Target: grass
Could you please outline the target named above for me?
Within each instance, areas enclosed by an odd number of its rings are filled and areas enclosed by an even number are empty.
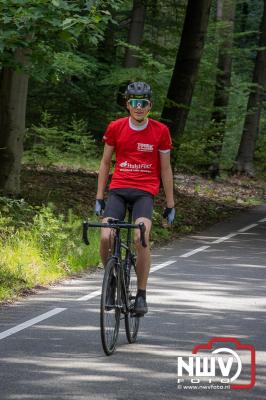
[[[29,207],[33,218],[25,224],[18,220],[16,207],[8,205],[10,200],[2,198],[2,206],[5,201],[8,206],[1,207],[0,220],[0,258],[1,262],[0,267],[0,301],[9,299],[20,293],[25,289],[30,289],[37,285],[46,285],[68,275],[82,271],[90,266],[96,266],[99,262],[98,247],[99,237],[99,233],[95,231],[91,233],[89,250],[81,241],[81,219],[70,212],[66,217],[62,215],[56,215],[55,211],[51,205],[33,208],[24,202],[25,213],[29,213]],[[8,231],[3,229],[6,220],[11,225],[18,221],[20,226],[16,229],[12,229]]]
[[[35,155],[34,158],[26,152],[24,155],[23,160],[23,165],[41,165],[46,167],[50,167],[52,166],[61,168],[82,169],[90,171],[97,171],[99,167],[100,163],[100,158],[93,157],[87,156],[89,157],[81,156],[77,157],[67,153],[64,154],[60,153],[56,154],[56,153],[49,157],[44,157],[41,155]]]

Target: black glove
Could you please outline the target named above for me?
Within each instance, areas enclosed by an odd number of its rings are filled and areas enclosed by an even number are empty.
[[[175,218],[175,214],[176,214],[175,208],[167,208],[169,207],[165,208],[163,214],[163,218],[166,218],[168,223],[168,224],[172,224]]]
[[[102,199],[96,199],[95,208],[95,214],[98,216],[102,216],[105,208],[105,201]]]

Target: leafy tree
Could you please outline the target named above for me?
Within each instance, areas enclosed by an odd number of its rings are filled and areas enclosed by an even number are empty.
[[[20,170],[23,147],[23,140],[25,128],[25,114],[27,97],[28,77],[32,75],[39,75],[42,79],[52,70],[49,66],[56,52],[72,51],[78,44],[78,38],[86,31],[88,42],[92,45],[96,45],[103,35],[103,26],[100,22],[106,23],[109,18],[109,13],[100,9],[102,1],[90,1],[40,0],[33,2],[29,0],[13,0],[9,2],[0,0],[0,21],[1,31],[0,40],[1,62],[0,93],[0,189],[6,192],[16,194],[20,192]]]

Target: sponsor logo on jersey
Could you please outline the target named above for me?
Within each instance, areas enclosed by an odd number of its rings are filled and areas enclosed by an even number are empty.
[[[138,143],[137,145],[137,149],[138,151],[147,152],[153,152],[154,148],[154,145],[150,144],[148,144]]]
[[[142,172],[146,172],[150,173],[151,172],[150,169],[152,168],[152,164],[143,164],[145,163],[139,164],[132,164],[127,161],[125,161],[119,164],[121,172],[122,171],[129,171]]]

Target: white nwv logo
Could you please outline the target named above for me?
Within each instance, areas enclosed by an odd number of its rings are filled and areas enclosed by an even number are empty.
[[[213,377],[217,376],[217,370],[219,370],[218,376],[220,376],[228,378],[231,372],[234,362],[238,363],[237,364],[237,369],[235,374],[230,378],[230,382],[235,381],[239,376],[242,370],[242,363],[239,356],[236,352],[231,349],[227,348],[220,348],[213,351],[211,355],[201,356],[188,356],[188,362],[183,359],[183,357],[177,357],[177,373],[178,377],[182,377],[187,374],[190,377]],[[230,356],[226,355],[228,360],[225,360],[225,355],[221,356],[216,356],[220,353],[228,353],[232,355]]]

